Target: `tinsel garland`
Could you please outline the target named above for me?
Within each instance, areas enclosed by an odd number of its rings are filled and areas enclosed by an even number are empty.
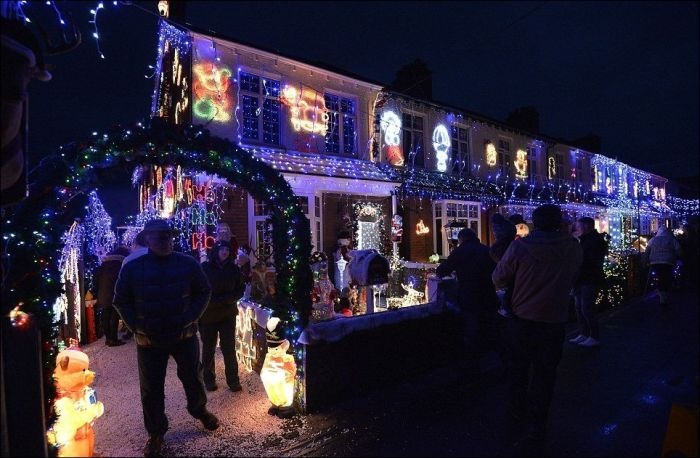
[[[46,158],[31,172],[29,197],[7,211],[2,221],[4,266],[3,273],[2,304],[3,314],[20,304],[22,311],[33,314],[39,325],[43,344],[42,361],[46,412],[50,412],[47,418],[47,429],[55,422],[52,404],[56,394],[52,376],[55,365],[57,329],[52,306],[62,291],[58,263],[61,252],[61,235],[71,224],[79,208],[77,196],[87,194],[99,185],[98,170],[118,167],[131,168],[144,164],[175,165],[215,174],[247,190],[255,199],[272,203],[273,241],[279,293],[288,300],[289,307],[273,310],[273,315],[280,318],[283,335],[294,345],[308,321],[311,305],[312,278],[308,263],[311,247],[309,222],[303,213],[291,188],[279,173],[227,140],[211,136],[204,128],[193,126],[168,127],[156,121],[149,127],[139,124],[129,129],[114,128],[108,132],[86,141],[72,143],[61,148],[56,154]],[[300,368],[301,350],[294,350]]]

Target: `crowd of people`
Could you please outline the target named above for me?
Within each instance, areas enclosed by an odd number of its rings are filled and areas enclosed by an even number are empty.
[[[456,273],[457,290],[451,297],[461,311],[466,352],[465,377],[478,377],[495,368],[501,369],[509,385],[508,423],[514,442],[521,450],[538,451],[544,444],[550,404],[555,387],[557,366],[561,360],[570,306],[575,310],[578,332],[569,342],[584,348],[599,347],[601,339],[596,313],[597,297],[605,284],[604,263],[609,248],[607,238],[595,229],[595,221],[588,216],[569,221],[557,205],[547,204],[534,209],[532,216],[533,232],[517,227],[524,224],[522,216],[514,215],[507,219],[498,213],[491,217],[491,228],[496,241],[489,247],[483,245],[471,229],[465,228],[458,235],[459,244],[435,271],[440,278]],[[649,242],[644,256],[652,278],[657,278],[659,303],[667,304],[674,270],[682,256],[681,244],[664,225]],[[693,236],[692,227],[686,225],[685,250],[695,253],[685,262],[697,264],[697,235]],[[686,270],[698,269],[688,264]]]
[[[557,205],[547,204],[533,210],[531,231],[519,214],[507,219],[498,213],[490,219],[495,242],[487,248],[469,227],[458,234],[459,244],[437,268],[437,276],[444,277],[456,273],[457,291],[453,294],[462,318],[467,377],[478,377],[495,364],[504,369],[509,383],[509,421],[517,433],[517,442],[529,447],[543,443],[558,366],[562,353],[570,302],[574,304],[579,334],[568,342],[587,348],[600,346],[601,338],[596,317],[596,299],[605,281],[603,265],[608,249],[607,239],[595,229],[594,219],[583,217],[573,223],[565,218]],[[261,264],[251,270],[249,259],[241,253],[234,237],[219,239],[202,265],[194,257],[173,251],[173,232],[166,220],[150,220],[135,239],[130,250],[121,246],[109,253],[95,272],[94,293],[102,310],[101,321],[107,346],[124,345],[117,333],[120,318],[126,327],[124,338],[135,337],[142,408],[148,439],[144,449],[145,456],[160,456],[168,424],[164,403],[164,385],[168,359],[173,356],[186,395],[188,412],[208,430],[218,429],[219,419],[207,409],[206,391],[217,391],[214,357],[218,340],[223,355],[226,383],[232,392],[241,392],[235,348],[235,325],[238,301],[245,294],[266,305],[279,299]],[[672,233],[662,226],[649,242],[644,256],[658,282],[660,304],[667,304],[674,269],[684,250]],[[697,242],[688,226],[683,241],[685,253],[694,252],[697,259]],[[686,261],[686,269],[697,269],[696,259]]]

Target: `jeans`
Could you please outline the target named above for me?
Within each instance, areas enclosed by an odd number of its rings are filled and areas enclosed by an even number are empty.
[[[565,323],[549,323],[526,320],[516,317],[509,319],[506,328],[508,351],[508,362],[510,406],[516,412],[523,414],[528,414],[534,428],[541,432],[545,431],[548,418],[548,414],[556,379],[556,370],[562,355],[562,350],[565,333]]]
[[[101,315],[101,323],[105,337],[105,342],[114,342],[118,340],[118,326],[120,318],[119,314],[114,307],[109,306],[103,307]]]
[[[174,358],[177,364],[177,374],[185,390],[187,402],[187,410],[193,417],[198,418],[206,411],[206,394],[204,390],[201,373],[201,365],[199,361],[199,342],[196,336],[165,346],[137,346],[137,352],[141,398],[145,426],[148,434],[165,434],[168,428],[168,421],[165,414],[164,395],[164,385],[167,365],[170,355]]]
[[[575,302],[575,307],[579,329],[579,334],[587,337],[591,337],[597,340],[599,339],[599,329],[595,307],[595,303],[600,287],[596,285],[581,285],[576,288],[574,296]]]
[[[217,338],[219,338],[221,350],[224,360],[226,382],[230,388],[239,384],[238,367],[235,349],[235,316],[232,315],[226,319],[215,323],[205,324],[200,323],[199,327],[202,344],[202,355],[203,377],[204,382],[208,384],[214,384],[216,379],[215,370],[214,357],[216,348]]]

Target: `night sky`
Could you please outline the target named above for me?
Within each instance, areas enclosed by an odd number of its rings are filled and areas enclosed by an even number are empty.
[[[698,3],[692,2],[335,2],[189,2],[187,6],[187,23],[305,61],[320,61],[380,83],[390,84],[398,68],[420,57],[433,72],[433,99],[502,121],[515,107],[533,105],[540,112],[540,131],[548,136],[573,139],[592,132],[602,137],[602,153],[640,168],[669,177],[698,175],[698,43]],[[97,18],[104,61],[97,52],[89,10],[99,2],[57,2],[62,13],[72,12],[83,34],[83,44],[72,52],[47,59],[53,66],[54,79],[48,83],[33,82],[30,87],[30,148],[32,162],[61,144],[77,140],[116,123],[128,124],[145,119],[149,112],[154,80],[145,78],[156,57],[157,1],[115,6],[108,0]],[[42,2],[26,4],[24,12],[57,29],[56,14]]]

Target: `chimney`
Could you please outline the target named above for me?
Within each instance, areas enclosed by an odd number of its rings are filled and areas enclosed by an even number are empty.
[[[588,133],[588,134],[580,138],[571,141],[572,145],[583,149],[589,152],[596,153],[601,153],[601,138],[597,135],[591,132]]]
[[[432,73],[424,62],[420,59],[416,59],[411,63],[403,66],[397,71],[395,79],[390,85],[390,89],[399,92],[418,98],[428,100],[432,100]]]
[[[506,120],[506,123],[516,128],[532,133],[539,133],[539,114],[533,106],[526,106],[524,107],[520,107],[512,111],[508,116]]]

